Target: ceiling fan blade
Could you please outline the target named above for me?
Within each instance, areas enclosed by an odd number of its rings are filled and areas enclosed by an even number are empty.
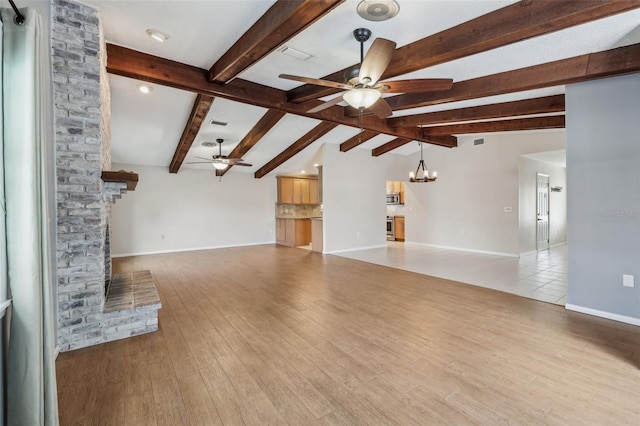
[[[252,167],[252,164],[242,162],[239,162],[235,163],[229,163],[231,164],[229,165],[238,166]]]
[[[379,83],[377,87],[380,91],[388,93],[417,93],[433,91],[447,90],[451,88],[453,84],[453,79],[412,79],[408,80],[386,81]]]
[[[393,112],[388,103],[382,98],[381,98],[368,108],[372,112],[378,117],[383,119],[392,116]]]
[[[186,162],[186,164],[210,164],[213,162],[209,160],[210,161],[206,161],[190,162]]]
[[[360,67],[359,76],[360,83],[371,85],[375,84],[380,78],[386,69],[390,62],[396,47],[396,43],[392,41],[380,38],[376,38],[364,58]]]
[[[343,97],[344,96],[340,95],[338,96],[333,98],[307,111],[307,112],[311,113],[315,113],[321,111],[337,104],[343,101]]]
[[[305,77],[286,74],[280,74],[279,76],[280,78],[292,80],[316,85],[347,90],[351,88],[351,87],[343,83],[335,82],[327,80],[318,79]]]

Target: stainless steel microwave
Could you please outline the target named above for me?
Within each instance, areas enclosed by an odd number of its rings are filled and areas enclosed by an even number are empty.
[[[393,194],[387,194],[386,197],[386,204],[400,204],[400,194],[396,193],[391,193]]]

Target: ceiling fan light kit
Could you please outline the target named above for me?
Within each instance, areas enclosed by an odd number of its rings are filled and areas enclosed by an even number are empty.
[[[400,7],[396,0],[362,0],[357,7],[357,12],[360,17],[370,21],[384,21],[393,18],[399,13]]]
[[[213,162],[212,165],[216,170],[223,170],[227,168],[228,166],[228,164],[227,163]]]
[[[364,109],[368,108],[380,99],[381,93],[377,90],[370,88],[354,88],[344,93],[343,98],[349,105],[355,108],[360,109]]]
[[[360,44],[360,65],[349,69],[344,76],[344,83],[321,79],[285,74],[280,74],[279,77],[304,83],[339,89],[345,91],[333,98],[310,108],[307,112],[316,113],[336,105],[344,101],[361,112],[367,108],[379,118],[384,119],[393,115],[392,109],[382,96],[382,93],[422,93],[437,90],[445,90],[450,89],[453,83],[453,79],[419,79],[384,81],[379,81],[392,59],[396,46],[395,42],[380,38],[374,40],[366,55],[364,55],[364,42],[370,38],[371,30],[364,28],[358,28],[353,31],[353,36]]]
[[[426,167],[425,163],[423,159],[423,151],[422,144],[423,143],[419,142],[420,148],[420,159],[417,167],[415,172],[409,172],[409,182],[418,183],[424,183],[433,182],[437,180],[437,171],[429,171]]]
[[[219,155],[213,155],[210,159],[202,157],[195,157],[201,160],[207,160],[205,161],[188,162],[187,164],[193,164],[208,163],[212,165],[215,169],[221,171],[226,169],[230,166],[240,166],[251,167],[253,164],[244,163],[244,160],[240,158],[230,158],[226,155],[222,155],[222,151],[221,148],[224,141],[222,138],[219,138],[215,140],[218,145],[219,151]],[[207,147],[215,146],[215,142],[210,142],[205,141],[200,145]]]

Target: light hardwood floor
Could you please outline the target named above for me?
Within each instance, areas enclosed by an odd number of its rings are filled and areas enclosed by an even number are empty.
[[[150,269],[156,279],[162,303],[159,332],[62,354],[56,360],[61,424],[163,425],[358,424],[448,424],[495,424],[640,425],[640,328],[567,311],[563,307],[500,292],[344,258],[279,246],[262,246],[116,259],[115,272]]]

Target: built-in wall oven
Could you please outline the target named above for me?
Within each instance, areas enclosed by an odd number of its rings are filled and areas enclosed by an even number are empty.
[[[387,240],[395,240],[395,232],[394,217],[392,216],[387,216],[386,219],[386,230]]]

